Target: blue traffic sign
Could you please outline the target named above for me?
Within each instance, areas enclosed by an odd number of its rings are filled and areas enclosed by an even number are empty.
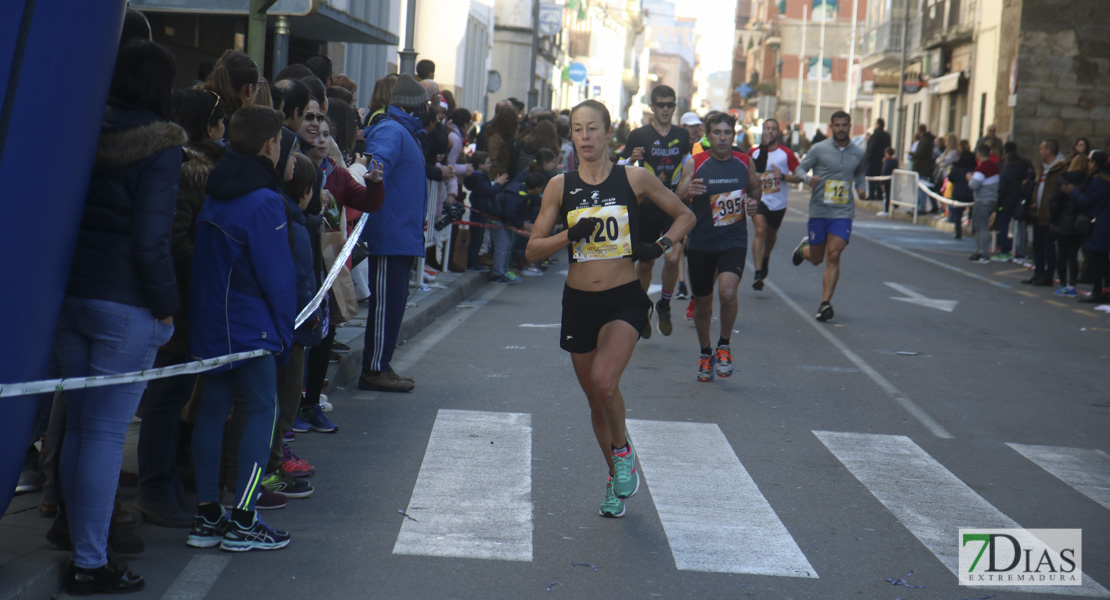
[[[747,97],[753,90],[745,81],[741,85],[736,88],[736,91],[743,97]]]
[[[586,79],[588,74],[586,66],[578,62],[572,62],[567,69],[567,75],[570,80],[579,83],[584,82]]]

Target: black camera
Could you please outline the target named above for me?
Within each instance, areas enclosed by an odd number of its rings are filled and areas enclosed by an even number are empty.
[[[454,222],[462,219],[466,209],[464,205],[460,203],[456,203],[443,206],[443,215],[434,223],[434,230],[439,231],[449,226]]]

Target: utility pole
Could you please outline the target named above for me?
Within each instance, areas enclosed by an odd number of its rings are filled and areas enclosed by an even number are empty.
[[[416,0],[408,0],[406,14],[406,46],[403,50],[399,52],[399,73],[404,74],[406,73],[415,76],[416,57],[418,53],[414,49],[415,25]]]
[[[898,115],[896,149],[897,158],[900,162],[904,155],[905,119],[904,94],[905,72],[907,56],[908,33],[909,21],[909,0],[903,0],[903,7],[904,11],[903,20],[903,27],[901,45],[901,53],[899,77],[898,106]]]
[[[822,99],[824,73],[823,68],[824,47],[825,39],[825,23],[827,20],[827,11],[822,16],[820,30],[819,55],[817,63],[818,80],[817,87],[817,96],[814,113],[814,122],[818,127],[822,123],[820,114]]]
[[[854,76],[853,78],[855,54],[857,39],[858,0],[853,0],[853,4],[851,28],[848,68],[847,75],[847,90],[844,108],[844,111],[851,114],[851,109],[854,87]]]
[[[802,30],[801,47],[798,58],[798,74],[797,99],[795,117],[796,126],[799,130],[802,119],[802,98],[805,78],[806,44],[806,37],[808,18],[808,4],[803,4]]]
[[[532,0],[532,39],[529,78],[530,85],[528,93],[528,108],[530,109],[538,106],[539,91],[536,82],[536,72],[538,56],[539,36],[539,28],[538,24],[539,18],[540,0]]]
[[[247,53],[255,62],[260,73],[264,72],[265,58],[265,38],[267,17],[266,12],[277,0],[250,0],[250,12],[248,16],[247,47]]]

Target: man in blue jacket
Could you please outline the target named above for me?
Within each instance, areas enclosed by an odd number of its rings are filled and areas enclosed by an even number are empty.
[[[281,150],[282,112],[256,104],[237,110],[229,124],[230,148],[211,171],[207,186],[208,196],[197,218],[190,296],[190,351],[195,359],[208,359],[234,353],[265,349],[271,353],[222,367],[202,375],[203,390],[192,439],[199,508],[186,544],[196,547],[219,547],[231,551],[280,549],[289,543],[289,533],[274,530],[259,519],[255,510],[277,416],[277,367],[287,364],[293,340],[297,298],[297,279],[291,254],[285,208],[275,167]],[[224,426],[237,388],[245,401],[246,425],[239,445],[235,503],[229,520],[219,502],[218,479]]]
[[[395,83],[385,118],[366,130],[365,152],[382,164],[386,199],[381,210],[368,221],[361,238],[368,248],[368,276],[371,294],[369,301],[360,389],[393,392],[409,392],[415,387],[412,379],[398,375],[390,365],[407,302],[409,274],[415,257],[424,255],[424,227],[427,193],[424,155],[418,137],[429,107],[429,97],[425,89],[410,74],[402,74]]]

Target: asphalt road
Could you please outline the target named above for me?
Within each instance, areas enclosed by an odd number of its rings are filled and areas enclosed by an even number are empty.
[[[186,548],[183,531],[143,527],[148,551],[130,563],[149,583],[137,598],[704,598],[889,599],[1109,597],[1110,575],[1110,396],[1107,392],[1110,315],[1019,283],[1027,271],[1013,263],[970,264],[972,243],[929,228],[882,220],[861,209],[844,261],[832,322],[816,323],[821,268],[790,265],[789,253],[806,228],[800,193],[785,220],[765,291],[751,291],[749,271],[740,285],[740,316],[732,341],[736,372],[731,378],[696,383],[697,344],[692,322],[683,320],[684,301],[675,301],[675,333],[640,341],[621,384],[645,482],[621,520],[598,517],[606,473],[568,357],[556,344],[565,257],[547,274],[511,287],[489,286],[399,348],[396,366],[418,380],[414,393],[395,395],[350,391],[332,395],[339,434],[300,434],[293,450],[317,467],[315,495],[263,516],[294,535],[289,548],[238,555]],[[1052,593],[958,586],[956,573],[959,528],[1082,528],[1084,586],[1051,588]]]

